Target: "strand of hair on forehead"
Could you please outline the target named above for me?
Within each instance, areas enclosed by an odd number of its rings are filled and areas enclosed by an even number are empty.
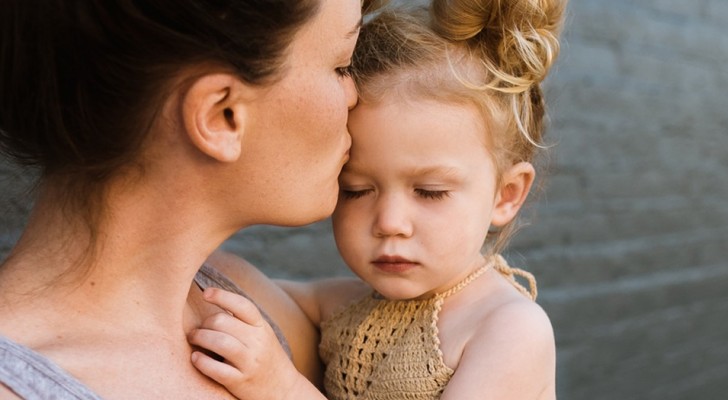
[[[380,9],[389,3],[389,0],[361,0],[362,8],[362,13],[367,14],[372,13]]]

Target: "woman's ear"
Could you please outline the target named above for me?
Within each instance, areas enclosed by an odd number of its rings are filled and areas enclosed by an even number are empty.
[[[217,74],[205,75],[195,80],[184,95],[182,101],[182,117],[185,129],[192,143],[202,152],[213,159],[223,162],[232,162],[237,160],[240,156],[247,115],[246,93],[251,89],[232,74]]]
[[[503,226],[512,221],[516,216],[527,197],[535,178],[535,171],[533,165],[527,162],[520,162],[511,167],[503,174],[500,187],[497,194],[492,216],[491,224],[495,226]]]

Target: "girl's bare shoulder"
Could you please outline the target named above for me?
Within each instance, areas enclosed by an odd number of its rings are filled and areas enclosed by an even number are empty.
[[[487,393],[489,398],[551,398],[555,380],[555,343],[552,325],[544,309],[537,303],[524,295],[505,280],[481,287],[482,291],[474,290],[475,294],[470,302],[464,302],[452,312],[451,322],[460,325],[456,327],[442,326],[442,330],[451,333],[456,340],[451,341],[457,345],[449,350],[459,356],[457,360],[452,359],[456,372],[446,392],[458,398],[467,398],[471,395]]]

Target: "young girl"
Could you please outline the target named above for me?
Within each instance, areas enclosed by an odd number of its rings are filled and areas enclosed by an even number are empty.
[[[530,292],[518,284],[513,275],[529,275],[509,267],[499,254],[536,176],[531,160],[541,147],[545,104],[539,86],[556,57],[564,3],[557,0],[434,0],[430,11],[385,11],[364,26],[354,57],[355,76],[360,90],[360,104],[350,113],[349,126],[353,142],[349,160],[339,177],[340,197],[333,218],[334,236],[343,259],[361,280],[331,279],[308,283],[279,282],[321,330],[320,354],[326,366],[324,381],[325,393],[332,399],[555,399],[555,345],[549,318],[535,302],[535,282],[530,278]],[[230,294],[210,290],[207,298],[250,324],[243,324],[227,315],[217,319],[191,340],[223,356],[229,364],[198,356],[194,365],[244,399],[247,388],[241,381],[264,369],[252,339],[261,319]],[[271,386],[283,384],[268,376]]]

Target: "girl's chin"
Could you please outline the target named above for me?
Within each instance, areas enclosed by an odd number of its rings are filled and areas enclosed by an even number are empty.
[[[397,288],[390,285],[385,287],[383,286],[379,288],[375,287],[374,286],[374,290],[383,298],[394,301],[413,300],[430,297],[427,293],[422,291],[409,289],[408,290],[401,287]]]

